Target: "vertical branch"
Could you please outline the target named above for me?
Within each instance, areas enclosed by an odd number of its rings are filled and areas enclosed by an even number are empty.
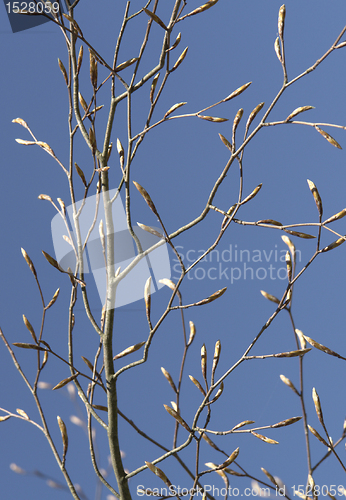
[[[305,437],[306,449],[307,456],[308,474],[312,475],[311,454],[309,437],[309,433],[307,417],[305,405],[304,394],[304,381],[303,360],[303,356],[299,356],[299,374],[300,386],[299,397],[301,405],[303,416],[304,433]],[[295,327],[294,320],[292,315],[291,308],[288,309],[290,318],[294,332],[295,332]],[[298,350],[300,348],[297,337],[297,333],[294,333],[296,341],[297,346]]]

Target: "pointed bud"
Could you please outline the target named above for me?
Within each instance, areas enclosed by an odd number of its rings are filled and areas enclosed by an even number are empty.
[[[176,286],[171,280],[164,278],[162,279],[160,279],[159,282],[163,284],[172,290],[175,290]]]
[[[190,333],[189,339],[187,345],[188,346],[190,346],[193,341],[194,338],[196,333],[196,329],[195,324],[191,321],[189,321]]]
[[[323,416],[320,401],[319,397],[315,388],[313,388],[312,393],[312,395],[315,407],[316,412],[319,420],[322,425],[323,425]]]
[[[112,151],[113,143],[110,143],[108,147],[107,156],[107,164],[109,161],[109,159]]]
[[[288,281],[291,282],[292,278],[292,263],[291,256],[289,251],[287,251],[285,257],[286,264],[287,270]]]
[[[345,242],[346,236],[339,238],[332,243],[322,249],[321,252],[326,252],[335,248],[339,246],[343,243]]]
[[[252,192],[252,193],[245,198],[241,203],[242,205],[246,203],[252,199],[257,195],[261,188],[262,187],[262,183],[260,183]]]
[[[33,274],[34,274],[35,278],[37,278],[37,274],[34,266],[31,260],[26,251],[22,248],[21,249],[22,254],[28,265]]]
[[[251,124],[259,112],[260,112],[264,105],[264,102],[262,102],[256,106],[250,114],[246,124],[245,131],[245,135],[246,135],[248,131]]]
[[[282,62],[281,48],[280,47],[279,37],[277,37],[274,43],[274,49],[277,56],[280,62]]]
[[[24,314],[23,315],[23,320],[25,325],[29,331],[35,343],[37,343],[37,340],[35,332],[31,324]]]
[[[205,344],[203,344],[201,350],[201,367],[203,378],[206,379],[206,373],[207,367],[206,369],[207,361],[207,353],[206,349]]]
[[[134,63],[139,59],[135,57],[136,58],[132,58],[120,64],[115,68],[115,72],[119,72],[125,69]]]
[[[203,12],[211,7],[216,4],[218,0],[209,0],[208,2],[199,7],[195,9],[185,16],[183,17],[189,17],[200,13]]]
[[[146,314],[148,319],[149,322],[150,320],[151,300],[151,295],[150,291],[151,283],[151,276],[149,276],[145,284],[144,291],[144,297],[146,310]]]
[[[332,222],[336,220],[338,220],[342,218],[346,215],[346,208],[344,209],[333,216],[329,218],[325,221],[324,220],[324,224],[327,224]]]
[[[280,375],[280,378],[284,384],[291,388],[299,397],[299,393],[292,382],[291,381],[291,380],[283,375]]]
[[[279,12],[278,21],[278,31],[280,38],[283,38],[284,29],[286,10],[285,5],[282,5],[280,8]]]
[[[321,198],[319,193],[315,185],[311,180],[307,179],[308,184],[311,191],[315,200],[316,204],[320,217],[322,217],[323,211]]]
[[[306,342],[302,331],[298,329],[295,329],[295,332],[299,339],[300,345],[302,350],[306,348]]]
[[[166,379],[175,393],[177,393],[177,390],[173,380],[170,374],[165,368],[161,367],[161,370]]]
[[[212,370],[212,374],[214,374],[219,361],[221,350],[221,344],[220,340],[218,340],[215,345],[214,355],[213,360]]]
[[[144,7],[144,12],[154,21],[161,27],[166,31],[167,31],[167,27],[166,26],[160,18],[154,13],[145,8]]]
[[[17,408],[16,410],[18,414],[27,420],[29,420],[29,417],[25,411],[21,409]]]
[[[178,413],[170,407],[164,404],[165,405],[163,405],[167,412],[177,420],[180,425],[182,425],[183,428],[189,432],[191,432],[191,430],[188,425]]]
[[[81,179],[85,187],[87,187],[86,179],[85,178],[84,174],[82,170],[75,161],[75,167],[79,176]]]
[[[62,438],[63,444],[63,459],[62,461],[64,464],[65,460],[68,447],[68,437],[65,423],[64,422],[59,415],[57,418],[58,423]]]
[[[236,97],[246,90],[251,84],[253,82],[248,82],[248,83],[243,85],[234,91],[228,96],[224,99],[223,100],[222,102],[226,102]]]
[[[171,70],[171,72],[175,71],[178,68],[185,58],[188,50],[188,47],[186,47],[179,57],[174,65]]]
[[[77,75],[79,74],[82,62],[83,56],[83,45],[81,45],[79,52],[77,64]]]
[[[173,45],[168,49],[167,48],[167,52],[174,50],[178,45],[180,43],[181,39],[181,33],[179,32],[175,41]]]
[[[219,123],[224,122],[229,120],[226,118],[216,117],[203,115],[197,114],[197,117],[202,119],[208,121],[215,123]]]
[[[326,132],[318,127],[319,126],[315,125],[315,129],[331,144],[335,147],[339,149],[343,149],[342,148],[338,142],[331,136]]]
[[[64,78],[66,85],[68,85],[68,78],[66,70],[63,64],[59,58],[58,57],[58,62],[59,66]]]
[[[46,310],[50,308],[56,301],[58,297],[60,290],[60,288],[58,288],[54,294],[51,300],[47,306],[46,305]]]
[[[263,435],[257,433],[253,431],[251,431],[251,434],[265,442],[269,444],[279,444],[278,442]]]
[[[127,348],[115,356],[114,357],[113,359],[115,360],[120,358],[137,351],[138,350],[147,342],[143,341]]]
[[[235,133],[239,123],[243,115],[243,108],[240,108],[236,114],[235,118],[234,119],[232,133],[233,141],[234,139]]]
[[[314,108],[313,106],[302,106],[304,107],[299,107],[294,110],[286,119],[285,122],[287,122],[293,118],[294,117],[301,113]]]
[[[90,142],[93,152],[96,150],[96,140],[94,131],[92,127],[90,127],[89,130],[89,138]]]
[[[88,108],[87,104],[82,95],[79,91],[78,93],[79,101],[84,111],[86,112]]]
[[[172,106],[171,107],[166,113],[165,112],[164,119],[165,119],[176,110],[185,105],[186,104],[188,104],[185,102],[181,102],[176,104]]]
[[[233,152],[231,143],[221,134],[219,132],[219,136],[223,143],[229,150],[229,151]]]
[[[139,184],[137,182],[133,181],[133,183],[137,189],[143,197],[148,205],[155,215],[157,215],[157,211],[155,207],[155,206],[146,190]]]
[[[205,391],[199,381],[196,379],[191,375],[189,375],[190,380],[194,383],[194,384],[200,391],[204,396],[206,395]]]
[[[154,93],[160,73],[157,73],[153,79],[153,80],[150,91],[150,102],[153,103],[153,99]]]
[[[95,58],[95,56],[91,49],[89,47],[90,61],[90,77],[92,86],[93,86],[95,90],[97,86],[97,78],[98,74],[97,69],[97,62]]]

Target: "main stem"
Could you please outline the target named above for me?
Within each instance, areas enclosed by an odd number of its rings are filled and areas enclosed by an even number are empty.
[[[114,377],[113,348],[112,344],[113,340],[114,321],[115,289],[113,279],[115,273],[114,266],[114,227],[112,213],[112,206],[109,195],[108,172],[102,172],[101,176],[105,218],[107,246],[107,284],[106,309],[103,340],[104,363],[107,386],[108,426],[108,439],[112,464],[119,490],[120,500],[131,500],[131,496],[128,485],[128,481],[123,467],[119,443],[117,395],[116,384]],[[105,160],[103,156],[101,159],[101,167],[105,166]]]

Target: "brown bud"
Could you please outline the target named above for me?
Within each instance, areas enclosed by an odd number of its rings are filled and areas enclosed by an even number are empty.
[[[335,248],[339,246],[343,243],[345,242],[346,236],[339,238],[332,243],[322,249],[321,252],[326,252]]]
[[[248,83],[243,85],[234,91],[228,96],[224,99],[223,98],[223,102],[226,102],[241,94],[243,92],[250,86],[252,82],[248,82]]]
[[[79,91],[78,93],[79,101],[84,111],[86,112],[88,108],[87,104],[82,95]]]
[[[291,256],[289,251],[287,251],[285,257],[286,264],[287,270],[288,281],[291,282],[292,278],[292,263]]]
[[[197,116],[202,119],[208,121],[216,123],[219,123],[224,122],[229,120],[226,118],[217,117],[202,115],[198,114]]]
[[[177,390],[173,380],[170,374],[165,368],[161,367],[161,370],[166,379],[172,388],[175,393],[177,393]]]
[[[229,150],[229,151],[233,152],[231,143],[221,134],[219,132],[219,136],[223,143]]]
[[[262,186],[262,183],[261,183],[244,199],[241,203],[241,204],[245,204],[246,203],[252,199],[257,195],[260,190]]]
[[[251,124],[259,112],[260,112],[264,105],[264,102],[262,102],[256,106],[250,114],[246,124],[245,130],[246,128],[245,135],[246,135],[248,131]]]
[[[175,41],[173,45],[168,49],[167,48],[167,52],[173,50],[177,47],[181,40],[181,33],[179,32]]]
[[[160,73],[157,73],[153,79],[153,80],[150,91],[150,102],[153,103],[153,97],[154,93]]]
[[[107,164],[108,162],[112,151],[113,143],[110,143],[109,147],[108,145],[107,158]]]
[[[191,321],[189,321],[190,333],[189,339],[187,345],[188,347],[192,343],[196,333],[196,329],[195,324]]]
[[[346,215],[346,208],[331,217],[324,221],[324,224],[327,224],[332,222],[336,220],[338,220],[342,218]]]
[[[302,106],[304,107],[299,107],[294,110],[286,119],[285,121],[287,122],[293,118],[294,117],[301,113],[314,108],[313,106]]]
[[[199,381],[192,376],[190,374],[189,377],[190,379],[194,384],[200,391],[204,396],[206,395],[205,391]]]
[[[339,149],[343,149],[342,148],[338,142],[331,136],[326,132],[318,127],[319,126],[315,125],[315,129],[331,144],[335,147]]]
[[[66,85],[68,85],[68,78],[66,70],[63,64],[59,58],[58,57],[58,62],[59,66],[64,78]]]
[[[320,401],[319,397],[315,388],[313,388],[312,393],[312,395],[315,407],[316,412],[319,420],[322,425],[323,425],[323,416]]]
[[[163,405],[167,412],[177,420],[180,425],[189,432],[191,432],[191,430],[188,425],[178,413],[172,408],[164,404],[165,405]]]
[[[82,62],[83,56],[83,45],[81,45],[79,52],[77,64],[77,75],[79,74]]]
[[[151,283],[151,276],[149,276],[145,284],[144,291],[144,297],[146,309],[146,312],[148,320],[150,320],[151,300],[151,295],[150,291]]]
[[[284,3],[280,8],[279,12],[278,21],[278,31],[280,38],[283,38],[284,29],[286,10]]]
[[[35,333],[35,332],[31,324],[24,314],[23,315],[23,320],[25,325],[29,331],[35,343],[37,343],[37,339]]]
[[[21,409],[17,408],[16,410],[18,414],[27,420],[29,420],[29,417],[25,411]]]
[[[92,86],[93,86],[95,90],[97,86],[97,79],[98,75],[97,66],[97,60],[96,62],[95,56],[91,49],[89,47],[90,61],[90,77]]]
[[[218,340],[215,345],[214,355],[212,369],[212,374],[214,374],[219,361],[221,350],[221,344],[220,340]]]
[[[307,179],[308,184],[311,191],[315,200],[316,204],[320,217],[322,216],[323,212],[322,203],[320,195],[315,185],[311,180]]]
[[[241,119],[243,115],[243,108],[240,108],[236,114],[235,118],[234,119],[232,133],[233,138],[234,138],[236,130]]]
[[[279,37],[277,37],[274,43],[274,49],[278,58],[280,62],[282,62],[282,58],[280,46]]]
[[[127,348],[115,356],[114,357],[113,359],[115,360],[120,358],[137,351],[138,350],[147,342],[143,341]]]
[[[206,349],[205,344],[203,344],[201,350],[201,367],[203,378],[206,379],[206,373],[207,367],[206,369],[207,363],[207,353]]]
[[[155,207],[155,206],[146,190],[139,184],[137,182],[133,181],[133,183],[137,189],[143,197],[149,206],[152,211],[157,215],[157,211]]]
[[[63,444],[63,464],[65,461],[66,455],[68,447],[68,437],[65,423],[64,422],[59,415],[57,418],[58,423],[62,438]]]
[[[33,274],[34,274],[35,278],[37,278],[37,274],[34,266],[31,260],[26,251],[22,248],[21,249],[22,254],[28,265]],[[52,201],[51,198],[50,201]],[[42,194],[41,196],[43,196]]]
[[[89,138],[90,142],[93,152],[96,150],[96,140],[94,131],[92,127],[90,127],[89,130]]]
[[[154,13],[145,8],[144,7],[144,12],[154,21],[161,27],[166,31],[167,31],[167,27],[166,26],[160,18]]]
[[[186,47],[179,57],[174,65],[171,70],[171,72],[175,71],[178,68],[185,58],[188,50],[188,47]]]
[[[218,0],[209,0],[208,2],[199,7],[195,9],[185,16],[183,17],[189,17],[200,13],[203,12],[211,7],[216,4]]]
[[[185,105],[187,103],[185,102],[181,102],[176,104],[172,106],[171,107],[166,113],[165,112],[164,119],[165,119],[176,110]]]
[[[119,72],[123,70],[128,67],[134,63],[139,59],[135,57],[136,58],[132,58],[120,64],[115,68],[115,72]]]
[[[253,431],[251,431],[251,434],[265,442],[271,444],[279,444],[278,442],[263,435],[257,433]]]

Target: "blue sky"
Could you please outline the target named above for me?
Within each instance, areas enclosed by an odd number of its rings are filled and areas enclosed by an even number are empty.
[[[53,159],[38,148],[19,146],[14,138],[31,139],[24,128],[10,122],[18,116],[26,121],[38,139],[48,143],[64,164],[68,161],[67,92],[56,58],[67,64],[66,46],[59,30],[50,23],[13,34],[4,8],[0,18],[2,111],[0,116],[2,161],[0,325],[9,342],[31,342],[22,320],[24,313],[38,332],[42,318],[37,287],[20,251],[22,246],[34,261],[47,302],[59,286],[61,291],[56,305],[47,312],[44,337],[61,356],[67,356],[67,310],[70,292],[67,277],[54,270],[44,259],[41,249],[54,256],[51,228],[53,206],[36,198],[42,193],[68,202],[68,187],[63,173]],[[249,81],[253,83],[241,96],[215,108],[210,114],[230,119],[226,123],[212,123],[196,118],[173,120],[149,132],[133,162],[132,178],[148,190],[169,233],[197,217],[230,155],[218,136],[219,132],[230,140],[234,115],[241,106],[244,110],[240,134],[251,110],[264,100],[263,113],[282,86],[282,69],[274,51],[280,1],[219,1],[212,9],[177,25],[183,39],[172,57],[189,47],[185,61],[171,76],[153,119],[159,119],[175,102],[188,102],[179,112],[192,113],[216,102]],[[236,362],[276,308],[261,296],[260,289],[281,298],[287,283],[279,272],[286,266],[280,259],[287,249],[281,238],[282,231],[232,224],[220,243],[219,250],[186,278],[181,289],[185,304],[200,300],[227,286],[227,293],[210,305],[185,310],[185,322],[194,321],[198,332],[189,352],[181,398],[182,416],[190,422],[201,400],[188,375],[200,378],[200,347],[206,344],[210,369],[215,343],[220,338],[222,346],[218,375]],[[342,145],[342,150],[335,148],[311,127],[290,124],[262,129],[244,151],[244,197],[262,182],[261,192],[238,213],[242,220],[276,219],[284,224],[318,222],[318,212],[306,180],[311,178],[321,193],[325,219],[345,208],[346,130],[323,127]],[[222,399],[214,405],[211,430],[227,430],[243,420],[254,420],[259,427],[302,414],[297,396],[278,378],[282,373],[298,386],[298,359],[248,360],[228,378]],[[144,430],[169,447],[172,441],[174,424],[161,405],[170,403],[174,395],[159,369],[163,365],[177,382],[183,343],[178,313],[173,313],[163,323],[154,341],[148,364],[125,373],[119,384],[119,408]],[[344,246],[319,256],[294,287],[292,310],[296,326],[311,338],[346,356],[344,313],[345,281]],[[10,462],[31,472],[36,470],[56,480],[64,482],[43,435],[30,424],[13,418],[1,424],[0,480],[3,498],[68,498],[68,493],[50,488],[34,475],[19,476],[9,469]],[[288,0],[285,32],[287,69],[289,80],[304,71],[328,50],[346,23],[346,5],[342,0],[297,2]],[[345,125],[345,108],[346,48],[333,52],[320,67],[287,90],[269,117],[273,121],[285,119],[296,107],[310,105],[316,108],[301,115],[301,120]],[[302,423],[290,427],[262,432],[281,444],[269,445],[249,435],[228,436],[219,444],[230,453],[239,445],[239,462],[252,476],[265,480],[261,467],[280,477],[289,489],[306,482],[306,458]],[[323,435],[311,397],[312,386],[317,388],[329,432],[335,441],[341,436],[345,412],[345,362],[313,349],[305,358],[304,382],[309,423]],[[90,461],[85,430],[69,421],[71,415],[85,418],[82,405],[63,388],[54,392],[48,390],[39,392],[58,450],[62,450],[56,414],[65,420],[70,438],[67,466],[74,481],[81,485],[88,499],[107,498],[105,489],[99,497]],[[126,2],[104,1],[98,11],[90,0],[82,0],[75,14],[86,38],[110,63]],[[13,412],[20,407],[38,421],[37,410],[4,345],[0,344],[1,407]],[[147,338],[143,299],[116,310],[116,353]],[[174,241],[185,262],[210,246],[219,232],[222,216],[211,212],[204,223]],[[287,311],[280,313],[251,354],[261,355],[294,349],[295,343]],[[126,455],[124,466],[131,470],[161,454],[121,421],[121,446]],[[81,355],[91,359],[99,341],[78,304],[75,337],[77,368],[85,370]],[[147,20],[142,14],[130,29],[119,57],[121,62],[137,55]],[[237,200],[238,170],[234,164],[213,203],[225,211]],[[343,471],[332,456],[316,471],[316,485],[346,485]],[[149,108],[149,87],[134,95],[134,130],[140,131]],[[158,227],[157,219],[133,189],[133,220]],[[52,356],[41,378],[53,386],[70,373]],[[296,269],[303,268],[315,250],[316,241],[291,237],[300,252]],[[112,136],[114,147],[117,136],[126,144],[125,102],[119,105]],[[31,381],[35,377],[36,354],[14,351]],[[152,295],[153,318],[158,319],[170,296],[167,288]],[[151,488],[162,485],[152,473],[147,472],[130,480],[134,496],[138,484]],[[161,466],[174,484],[189,485],[172,460]],[[100,466],[107,469],[107,445],[101,429],[96,427]],[[112,187],[118,186],[120,172],[115,147],[109,162]],[[81,93],[91,96],[87,50],[82,69]],[[79,140],[76,161],[88,171],[90,161],[85,146]],[[108,91],[100,94],[100,131],[105,127]],[[223,457],[205,446],[200,462],[222,462]],[[323,446],[311,435],[313,465],[323,456]],[[94,316],[99,318],[102,306],[90,277]],[[165,22],[173,2],[161,2],[157,12]],[[231,485],[242,490],[251,485],[249,479],[230,478]],[[162,35],[162,29],[154,25],[152,51]],[[322,235],[322,247],[337,239],[325,231]],[[345,218],[331,227],[345,235]],[[177,279],[174,256],[170,253],[173,282]],[[188,0],[186,13],[201,4],[195,0]],[[142,1],[132,0],[130,13],[140,9]],[[213,485],[222,488],[223,480],[214,473]],[[148,56],[142,63],[147,71],[153,61]],[[96,404],[106,404],[101,393]],[[108,75],[99,67],[99,79]],[[305,230],[317,235],[314,227]],[[116,92],[123,91],[117,82]]]

